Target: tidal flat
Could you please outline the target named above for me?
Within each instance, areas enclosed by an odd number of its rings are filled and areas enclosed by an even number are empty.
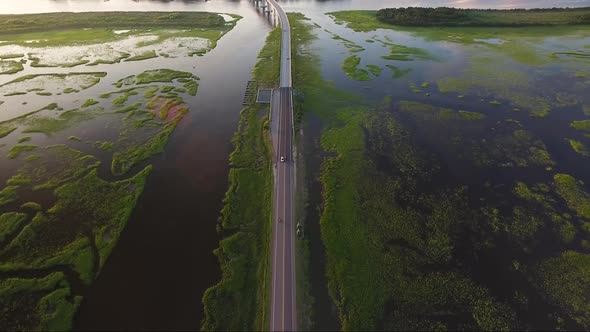
[[[320,146],[307,146],[320,161],[319,182],[322,188],[322,200],[307,202],[319,211],[322,244],[325,248],[328,291],[343,330],[528,329],[588,329],[589,319],[590,223],[587,213],[590,186],[587,127],[590,83],[587,78],[589,25],[542,27],[399,27],[377,20],[376,11],[329,12],[334,21],[318,27],[308,20],[302,20],[315,37],[294,54],[294,63],[299,64],[293,85],[299,92],[294,105],[305,112],[304,120],[322,123],[303,135],[317,135]],[[310,301],[316,321],[331,313],[330,308],[316,306]],[[376,68],[390,68],[392,75],[385,75]],[[346,44],[333,35],[346,36]],[[312,279],[312,286],[325,281]]]
[[[177,64],[174,59],[206,55],[240,18],[236,15],[221,15],[214,13],[139,13],[70,13],[9,16],[0,15],[1,34],[0,41],[0,97],[0,162],[3,166],[0,175],[0,328],[22,330],[71,330],[75,316],[88,289],[98,277],[142,195],[152,170],[151,158],[164,152],[170,136],[192,108],[199,86],[198,69],[189,70]],[[122,66],[122,60],[145,63],[141,66]],[[42,27],[49,25],[53,27],[49,32]]]

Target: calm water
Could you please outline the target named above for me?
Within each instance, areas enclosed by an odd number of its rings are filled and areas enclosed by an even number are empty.
[[[215,1],[45,0],[30,0],[24,1],[0,0],[0,13],[27,13],[73,11],[207,11],[238,14],[244,17],[233,30],[220,40],[216,49],[201,58],[153,59],[144,61],[93,67],[93,71],[108,71],[109,75],[99,84],[76,95],[81,100],[112,89],[113,82],[132,73],[162,67],[194,72],[201,78],[198,96],[186,100],[192,110],[172,135],[165,153],[153,158],[154,170],[149,179],[144,193],[118,244],[97,280],[86,293],[76,324],[76,329],[197,329],[203,316],[201,298],[205,289],[218,281],[220,277],[218,262],[212,252],[219,244],[215,227],[227,186],[228,156],[232,149],[230,140],[237,127],[243,94],[258,52],[272,26],[253,7],[249,1]],[[341,26],[337,26],[322,13],[350,9],[375,9],[394,6],[443,6],[489,8],[590,6],[590,1],[473,1],[467,0],[437,1],[334,0],[330,1],[282,1],[287,11],[302,12],[324,28],[360,43],[367,37],[353,34]],[[325,33],[321,33],[313,48],[321,54],[323,75],[343,88],[363,92],[374,101],[393,93],[398,98],[408,98],[413,95],[407,89],[407,81],[390,82],[388,73],[370,83],[349,81],[340,69],[340,63],[347,51]],[[325,306],[329,302],[322,272],[313,275],[312,289],[316,290],[316,306],[326,314],[316,314],[317,326],[325,329],[334,328],[334,310]],[[422,47],[429,47],[446,55],[461,55],[463,51],[444,44],[427,46],[425,41],[400,33],[399,38]],[[426,72],[445,74],[443,63],[439,67],[417,67],[412,77],[417,83],[426,78]],[[550,152],[563,160],[580,161],[576,155],[560,151],[563,147],[546,141]],[[4,182],[18,165],[3,160],[0,166],[0,181]],[[19,113],[17,98],[12,104],[3,105],[12,113],[0,114],[0,121]],[[369,47],[361,56],[370,58],[373,64],[383,65]],[[320,270],[323,266],[322,255],[312,255],[312,266]],[[51,72],[87,71],[83,66],[64,69],[52,68]],[[46,68],[33,68],[16,75],[47,72]],[[320,236],[314,236],[312,248],[321,250]],[[574,176],[590,177],[582,168]],[[60,104],[68,102],[68,96],[62,95]],[[32,99],[31,105],[46,103]],[[0,84],[7,81],[8,77],[0,77]]]

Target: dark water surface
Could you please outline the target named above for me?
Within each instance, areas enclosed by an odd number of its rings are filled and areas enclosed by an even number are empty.
[[[201,298],[204,291],[220,279],[219,264],[212,252],[219,244],[215,227],[227,186],[228,156],[232,149],[231,138],[237,127],[243,94],[257,55],[271,26],[254,8],[249,1],[214,1],[46,0],[32,0],[22,1],[0,0],[0,13],[23,13],[75,11],[207,11],[238,14],[244,17],[235,28],[219,41],[217,47],[202,58],[155,59],[96,67],[92,70],[110,72],[97,86],[79,93],[76,97],[82,99],[97,95],[96,91],[112,90],[111,84],[118,79],[147,69],[168,68],[193,72],[201,78],[197,97],[184,99],[192,108],[171,137],[165,153],[152,158],[154,169],[148,180],[144,193],[118,243],[98,278],[86,293],[75,324],[77,330],[145,330],[198,329],[203,313]],[[590,0],[551,1],[547,0],[513,1],[490,0],[424,1],[347,0],[311,1],[282,1],[287,11],[303,13],[321,26],[348,38],[352,38],[345,28],[335,25],[325,12],[354,9],[373,9],[396,6],[443,6],[489,8],[590,6]],[[313,48],[320,53],[324,78],[334,80],[340,88],[363,92],[369,99],[378,100],[390,94],[399,99],[413,96],[405,80],[391,81],[389,72],[370,83],[356,82],[347,79],[339,67],[345,52],[328,34],[322,33]],[[312,279],[315,301],[316,328],[327,329],[337,328],[335,314],[326,290],[324,273],[313,273]],[[437,44],[429,48],[447,56],[455,56],[455,63],[415,67],[412,78],[417,83],[442,73],[437,71],[461,62],[463,51],[450,45]],[[567,149],[550,134],[555,127],[533,130],[543,139],[554,159],[579,163],[581,157]],[[3,184],[18,165],[14,162],[3,159],[0,165],[0,180]],[[318,224],[308,227],[316,233],[311,237],[313,251],[323,250]],[[312,255],[311,267],[321,269],[325,265],[323,255]],[[400,33],[399,38],[414,42],[416,46],[427,47],[427,42]],[[587,167],[574,167],[573,176],[589,179]],[[84,66],[71,69],[52,68],[51,72],[85,71]],[[380,45],[365,45],[367,57],[378,58],[369,54]],[[33,68],[17,75],[48,71]],[[374,33],[369,33],[354,40],[360,43]],[[313,192],[311,196],[319,201],[319,193]],[[373,64],[382,65],[378,59],[373,59]],[[60,105],[69,97],[64,95]],[[320,124],[313,124],[315,132]],[[561,129],[568,121],[562,120]],[[8,79],[2,76],[0,83]],[[364,89],[368,84],[373,89]]]

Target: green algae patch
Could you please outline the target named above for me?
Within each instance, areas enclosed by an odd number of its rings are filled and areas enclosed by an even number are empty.
[[[98,104],[99,102],[91,98],[89,99],[87,99],[81,106],[81,108],[84,108]]]
[[[23,137],[19,138],[17,142],[18,144],[30,141],[33,138],[29,136],[25,136],[27,137]]]
[[[150,51],[144,52],[144,53],[129,57],[124,60],[126,61],[138,61],[145,60],[158,57],[154,49]]]
[[[39,204],[35,202],[25,202],[27,203],[23,203],[21,206],[22,209],[26,209],[34,211],[40,211],[42,210],[42,206]]]
[[[370,72],[375,76],[380,76],[382,71],[384,69],[376,65],[372,65],[370,64],[366,66],[369,71]]]
[[[9,185],[0,191],[0,207],[7,204],[17,200],[18,199],[18,195],[17,191],[18,187],[13,185]]]
[[[359,56],[353,55],[344,59],[341,67],[345,73],[348,77],[354,80],[361,81],[368,81],[372,79],[366,69],[358,68],[361,60]]]
[[[136,76],[130,76],[122,79],[114,84],[119,88],[125,85],[137,84],[139,85],[160,82],[158,83],[171,83],[175,81],[179,82],[189,95],[195,96],[198,88],[198,77],[188,72],[177,71],[169,69],[159,69],[155,70],[144,71]],[[173,90],[175,88],[165,86],[160,88],[156,86],[148,86],[144,93],[145,98],[150,98],[154,96],[159,89],[162,94]],[[122,90],[118,92],[131,91],[135,92],[136,87],[130,89]],[[104,94],[100,96],[107,99],[111,94]]]
[[[479,120],[485,118],[485,115],[481,113],[459,110],[458,112],[463,118],[471,120]]]
[[[552,101],[544,96],[539,92],[530,92],[530,86],[534,84],[532,77],[521,71],[500,70],[496,70],[490,65],[492,60],[490,58],[481,57],[472,59],[468,67],[457,77],[446,77],[438,80],[437,85],[441,93],[455,92],[463,95],[474,94],[481,98],[486,98],[493,97],[510,101],[510,103],[520,108],[529,112],[531,116],[540,117],[547,116],[552,108],[558,106],[556,101]],[[497,100],[493,100],[488,103],[495,106],[503,104]]]
[[[0,266],[1,270],[19,270],[33,268],[49,268],[53,266],[65,265],[77,272],[82,282],[87,285],[92,282],[112,250],[143,188],[145,178],[150,171],[151,165],[131,178],[115,182],[108,182],[99,178],[94,170],[79,178],[56,188],[54,192],[58,202],[45,213],[38,212],[34,219],[0,253],[3,262]]]
[[[17,127],[12,127],[0,125],[0,139],[7,136],[11,133],[17,129]]]
[[[43,277],[29,279],[13,278],[0,279],[0,295],[3,304],[0,317],[0,326],[8,330],[57,330],[64,331],[72,329],[72,320],[81,302],[81,297],[73,295],[64,273],[56,272]]]
[[[571,123],[571,127],[572,127],[578,130],[585,131],[590,131],[590,120],[576,120]]]
[[[566,202],[569,208],[573,210],[582,217],[590,219],[590,195],[582,190],[581,186],[575,178],[567,174],[555,174],[553,184],[557,192]]]
[[[572,149],[577,153],[581,155],[586,157],[590,157],[590,151],[587,146],[583,143],[579,141],[572,139],[568,139],[568,141]]]
[[[0,215],[0,244],[3,244],[7,238],[11,236],[19,229],[23,226],[29,215],[15,212],[9,212]]]
[[[481,113],[465,111],[462,110],[456,111],[450,109],[437,107],[432,105],[424,104],[419,102],[407,101],[400,101],[400,109],[402,112],[411,113],[416,116],[426,120],[480,120],[485,118],[485,115]]]
[[[353,53],[358,52],[364,51],[365,49],[361,46],[350,40],[344,38],[338,35],[333,33],[328,30],[325,29],[323,30],[330,34],[332,39],[340,41],[348,50],[348,51]]]
[[[171,82],[176,79],[183,78],[192,78],[193,76],[192,74],[187,72],[177,71],[169,69],[159,69],[155,70],[149,70],[139,74],[136,77],[136,84],[144,84],[156,82]]]
[[[551,303],[557,306],[565,312],[569,318],[575,321],[582,326],[590,326],[590,303],[588,300],[588,294],[590,294],[590,255],[573,251],[566,251],[556,257],[545,260],[535,267],[535,273],[538,278],[537,285]]]
[[[140,102],[136,102],[126,107],[119,109],[114,112],[119,113],[125,113],[137,110],[142,106],[142,103]]]
[[[3,74],[14,74],[20,71],[24,70],[23,64],[19,61],[15,61],[9,60],[11,61],[0,61],[0,75]]]
[[[103,141],[97,141],[95,144],[96,147],[102,150],[107,151],[112,151],[114,147],[114,143],[113,142]]]
[[[94,118],[103,111],[103,107],[95,107],[95,108],[82,111],[75,109],[62,112],[56,117],[41,116],[29,117],[24,120],[25,128],[23,129],[23,133],[42,133],[48,136],[52,136],[54,134]]]
[[[387,43],[390,48],[390,54],[388,55],[381,56],[381,58],[388,60],[406,61],[421,60],[425,60],[432,59],[432,57],[428,52],[423,49],[402,45]]]
[[[23,58],[25,55],[21,53],[14,53],[12,54],[0,54],[0,58],[1,60],[5,60],[19,58]]]
[[[8,95],[21,94],[27,94],[22,91],[42,91],[46,93],[71,93],[87,89],[99,83],[101,79],[108,74],[105,72],[73,72],[69,73],[32,74],[30,74],[15,79],[4,84],[0,85],[0,94]]]
[[[188,107],[182,104],[182,100],[155,97],[146,105],[152,111],[148,112],[129,111],[128,115],[124,120],[119,140],[114,145],[114,154],[112,159],[111,168],[112,173],[116,175],[121,175],[126,173],[136,164],[156,154],[163,152],[169,137],[183,117],[188,111]],[[133,134],[139,132],[140,130],[144,132],[141,136],[140,140],[135,139]]]
[[[35,151],[36,158],[31,159],[23,158],[25,161],[14,176],[7,180],[7,184],[13,186],[27,186],[34,190],[51,189],[77,178],[86,173],[91,169],[98,167],[99,163],[97,159],[91,156],[85,155],[81,152],[70,148],[64,145],[54,145],[42,148],[31,148],[26,150],[26,152]],[[33,155],[28,153],[27,156]]]
[[[27,145],[24,144],[20,145],[15,145],[10,149],[8,155],[6,156],[10,159],[13,159],[17,158],[24,152],[33,151],[35,150],[39,147],[35,145]]]
[[[413,70],[411,68],[401,69],[393,65],[386,65],[386,67],[390,69],[392,72],[393,73],[392,78],[397,79],[405,76]]]

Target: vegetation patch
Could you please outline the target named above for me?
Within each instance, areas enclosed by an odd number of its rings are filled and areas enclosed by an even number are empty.
[[[376,76],[380,76],[383,69],[383,68],[380,67],[376,65],[372,65],[370,64],[366,66],[369,71],[370,72],[374,75]]]
[[[24,70],[23,64],[19,61],[16,61],[10,60],[8,61],[0,61],[0,74],[14,74],[20,71]]]
[[[388,55],[381,56],[381,58],[389,60],[406,61],[419,60],[423,60],[432,59],[428,52],[422,49],[414,47],[411,47],[389,43],[387,43],[390,48],[390,54]]]
[[[590,151],[587,146],[583,143],[579,141],[572,139],[568,139],[568,141],[573,150],[579,154],[583,156],[590,157]]]
[[[0,93],[5,95],[24,94],[27,93],[22,91],[41,91],[51,89],[53,90],[44,92],[65,93],[69,93],[84,90],[100,82],[100,79],[106,76],[106,72],[73,72],[71,73],[34,74],[23,76],[8,82],[0,85]]]
[[[154,58],[158,57],[158,56],[154,50],[152,50],[150,51],[144,52],[144,53],[129,57],[124,60],[126,61],[139,61]]]
[[[9,330],[71,330],[73,317],[81,301],[81,297],[73,295],[69,285],[63,273],[58,272],[42,277],[29,279],[13,278],[0,279],[0,295],[3,304],[0,310],[0,326]]]
[[[91,98],[87,100],[81,105],[81,108],[84,108],[98,104],[99,102]]]
[[[268,115],[265,108],[262,117],[260,105],[250,105],[241,111],[239,127],[233,139],[234,149],[230,156],[229,186],[221,213],[220,228],[226,235],[220,242],[219,248],[214,251],[220,262],[223,278],[215,285],[207,289],[203,297],[205,316],[201,325],[201,330],[262,330],[268,323],[268,307],[270,284],[269,241],[271,237],[272,193],[271,150],[266,123]],[[260,86],[270,87],[277,84],[279,77],[280,28],[276,28],[269,33],[265,44],[258,57],[258,61],[253,71],[254,78]]]
[[[341,66],[345,73],[348,77],[354,80],[361,81],[367,81],[371,80],[369,73],[366,69],[358,68],[361,60],[357,55],[352,55],[346,58],[345,58]]]
[[[582,189],[578,181],[570,175],[566,174],[555,174],[553,186],[554,185],[557,192],[566,202],[569,207],[582,217],[590,219],[590,195],[584,191]]]
[[[590,292],[590,256],[586,254],[573,251],[565,251],[559,256],[545,260],[535,267],[535,272],[538,278],[537,284],[549,301],[567,313],[568,316],[582,326],[590,326],[590,304],[588,296]]]
[[[573,121],[570,126],[578,130],[586,131],[590,131],[590,120],[576,120],[578,121]]]

